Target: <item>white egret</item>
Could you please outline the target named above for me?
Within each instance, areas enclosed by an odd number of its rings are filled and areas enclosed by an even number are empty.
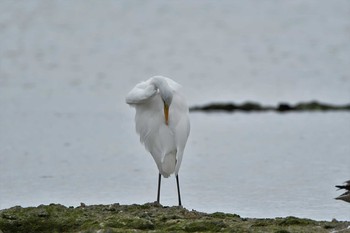
[[[178,195],[179,206],[181,206],[181,200],[178,174],[182,160],[185,146],[190,132],[189,109],[184,97],[180,92],[181,86],[174,81],[168,78],[160,76],[154,76],[147,80],[136,85],[128,94],[126,98],[126,103],[136,108],[135,122],[136,126],[136,131],[140,136],[140,140],[145,146],[146,150],[150,152],[159,170],[158,183],[157,202],[160,203],[160,197],[161,175],[166,178],[175,173]]]

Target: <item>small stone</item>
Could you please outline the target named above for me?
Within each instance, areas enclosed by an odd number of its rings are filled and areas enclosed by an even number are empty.
[[[116,203],[109,205],[107,210],[112,211],[116,211],[117,209],[120,205],[119,203]]]
[[[5,213],[3,213],[2,216],[2,218],[10,220],[16,220],[17,218],[18,217]]]
[[[37,213],[39,214],[36,214],[40,217],[48,217],[49,215],[47,211],[43,210]]]

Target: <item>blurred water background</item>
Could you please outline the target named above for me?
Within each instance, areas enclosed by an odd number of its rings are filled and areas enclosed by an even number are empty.
[[[151,202],[155,200],[158,172],[152,158],[140,144],[134,129],[134,110],[125,105],[124,96],[138,82],[158,74],[170,77],[182,84],[190,106],[218,101],[241,103],[248,100],[269,104],[315,100],[336,104],[350,103],[350,2],[346,0],[244,1],[129,1],[43,0],[13,1],[5,0],[0,2],[0,209],[16,205],[35,206],[40,204],[59,203],[66,205],[119,203],[124,204]],[[238,214],[245,217],[271,217],[291,215],[316,219],[350,220],[349,204],[332,199],[340,194],[333,186],[350,178],[350,112],[287,113],[209,113],[191,113],[191,132],[180,172],[180,178],[184,208],[208,212],[222,211]],[[165,205],[177,204],[175,178],[163,179],[161,202]]]

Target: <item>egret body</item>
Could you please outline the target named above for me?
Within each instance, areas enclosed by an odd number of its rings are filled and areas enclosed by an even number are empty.
[[[178,175],[184,151],[190,130],[189,109],[184,97],[181,93],[181,86],[174,81],[168,78],[160,76],[154,76],[147,80],[136,85],[128,94],[126,98],[126,103],[136,108],[135,122],[136,126],[136,131],[140,136],[140,140],[144,145],[146,150],[150,152],[159,170],[157,202],[159,203],[160,199],[160,194],[161,176],[166,178],[174,173],[176,178],[179,204],[181,207],[181,199]]]

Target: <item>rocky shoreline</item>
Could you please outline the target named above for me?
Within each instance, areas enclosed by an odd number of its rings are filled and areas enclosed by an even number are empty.
[[[8,209],[0,210],[0,233],[24,232],[28,233],[33,232],[77,232],[88,233],[97,232],[101,233],[126,232],[277,232],[281,233],[294,232],[345,232],[350,231],[350,221],[318,221],[293,217],[268,219],[243,218],[238,215],[218,212],[210,214],[200,212],[179,207],[168,207],[153,203],[126,205],[115,204],[107,205],[94,205],[88,206],[82,203],[80,207],[67,207],[59,204],[41,205],[37,207],[29,207],[25,208],[17,206]]]
[[[327,111],[350,111],[350,104],[344,105],[338,105],[323,103],[317,101],[303,102],[295,104],[284,103],[280,103],[276,106],[267,106],[254,102],[249,101],[241,104],[229,103],[213,103],[200,106],[194,106],[190,108],[191,112],[201,111],[206,112],[214,112],[218,111],[233,112],[237,111],[248,112],[263,112],[272,111],[281,113],[286,112],[304,112]]]

